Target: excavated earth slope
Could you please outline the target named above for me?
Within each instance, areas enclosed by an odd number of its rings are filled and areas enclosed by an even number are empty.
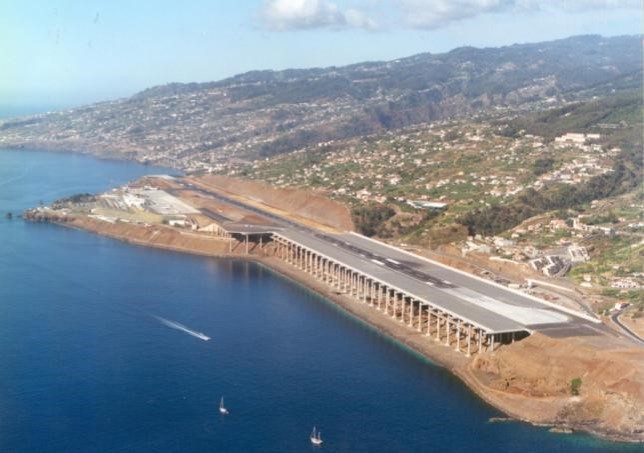
[[[628,341],[603,335],[597,336],[556,339],[537,333],[528,338],[491,354],[480,355],[458,372],[479,391],[485,399],[516,417],[532,422],[584,430],[612,438],[644,442],[644,349]],[[574,379],[581,379],[578,396],[572,395],[571,384]]]
[[[257,182],[216,175],[210,175],[198,178],[198,181],[215,189],[227,192],[288,212],[343,231],[352,231],[354,227],[349,208],[340,203],[318,195],[313,195],[309,192],[292,188],[276,188]]]

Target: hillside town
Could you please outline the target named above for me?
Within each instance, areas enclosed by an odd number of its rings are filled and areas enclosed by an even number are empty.
[[[621,150],[599,133],[564,132],[551,140],[525,132],[515,137],[504,136],[497,121],[446,121],[358,139],[320,143],[314,147],[251,163],[221,165],[211,171],[261,180],[277,187],[312,188],[355,207],[387,205],[394,209],[395,214],[387,223],[404,225],[393,236],[410,243],[423,243],[425,238],[433,238],[464,214],[483,207],[502,206],[529,189],[538,190],[554,185],[577,186],[598,176],[610,174]],[[582,288],[597,294],[631,300],[644,300],[644,270],[635,258],[644,250],[643,197],[633,195],[606,201],[593,201],[584,211],[564,210],[533,218],[499,235],[446,235],[447,240],[457,245],[463,255],[474,253],[555,279],[570,278]],[[591,271],[593,266],[609,267],[603,272]],[[624,266],[624,255],[628,256],[631,264]],[[610,253],[618,251],[621,263]],[[425,223],[427,217],[435,219]]]

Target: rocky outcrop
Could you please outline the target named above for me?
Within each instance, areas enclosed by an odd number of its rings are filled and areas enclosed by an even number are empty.
[[[615,439],[644,442],[644,349],[634,344],[607,334],[587,337],[571,337],[563,339],[550,338],[537,333],[526,339],[491,354],[484,354],[477,357],[469,364],[466,374],[475,379],[485,397],[493,404],[526,421],[589,432]]]

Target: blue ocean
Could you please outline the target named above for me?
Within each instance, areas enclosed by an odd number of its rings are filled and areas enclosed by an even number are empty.
[[[27,223],[15,215],[23,210],[74,193],[103,191],[146,174],[158,174],[169,170],[84,156],[20,150],[0,150],[0,452],[275,452],[462,452],[637,451],[635,446],[604,442],[582,434],[562,435],[518,422],[490,423],[488,418],[503,415],[479,399],[451,374],[354,319],[309,290],[256,264],[233,260],[211,259],[145,248],[55,225]],[[321,430],[324,445],[318,449],[308,442],[313,425]],[[231,414],[221,416],[217,408],[222,395]],[[14,213],[13,221],[5,218],[7,211]]]

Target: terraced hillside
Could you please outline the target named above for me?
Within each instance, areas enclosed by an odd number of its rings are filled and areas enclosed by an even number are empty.
[[[4,121],[0,125],[0,147],[24,147],[73,151],[175,166],[185,169],[207,169],[230,158],[254,159],[334,140],[350,138],[480,111],[524,105],[555,104],[580,97],[631,87],[640,83],[642,71],[641,37],[635,36],[615,37],[581,36],[550,42],[481,49],[465,47],[442,54],[422,54],[387,62],[371,62],[339,67],[277,71],[255,71],[211,83],[172,84],[151,88],[131,97],[70,110]]]

